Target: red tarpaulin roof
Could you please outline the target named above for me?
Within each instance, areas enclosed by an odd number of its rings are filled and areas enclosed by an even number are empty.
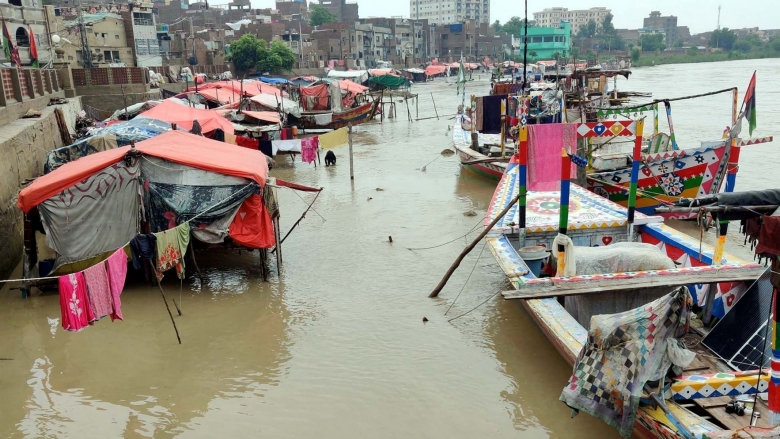
[[[281,123],[280,118],[278,112],[266,111],[247,111],[245,110],[241,112],[253,118],[263,121],[273,123]]]
[[[140,114],[139,117],[146,117],[155,119],[170,123],[175,123],[180,127],[188,130],[192,130],[193,121],[197,119],[201,126],[203,133],[209,133],[220,127],[226,133],[233,134],[234,130],[232,124],[226,119],[213,110],[198,109],[181,105],[169,100],[166,100],[155,107]]]
[[[431,76],[444,73],[448,68],[448,66],[440,65],[432,65],[427,67],[426,66],[425,73],[427,76]]]
[[[286,96],[288,94],[275,87],[258,81],[243,82],[243,93],[244,93],[251,97],[262,93],[273,94]],[[199,92],[217,87],[221,87],[224,89],[231,89],[235,92],[240,94],[242,91],[242,85],[241,81],[222,81],[203,84],[198,86],[197,88]],[[195,87],[191,87],[185,92],[195,92]],[[177,96],[185,95],[187,93],[183,93]]]
[[[369,88],[364,86],[363,86],[352,81],[346,80],[338,81],[340,90],[345,90],[357,94],[364,92]]]
[[[136,149],[143,154],[167,160],[199,169],[248,179],[264,185],[267,177],[267,162],[265,156],[259,151],[243,148],[180,131],[169,131],[136,144]],[[17,205],[25,213],[42,202],[87,178],[99,171],[122,160],[131,147],[127,146],[89,155],[63,165],[51,172],[36,179],[19,193]]]
[[[204,90],[199,90],[199,94],[205,98],[211,101],[217,102],[220,104],[227,104],[235,102],[240,102],[242,96],[237,92],[235,92],[232,88],[226,87],[218,88],[220,87],[217,87]]]

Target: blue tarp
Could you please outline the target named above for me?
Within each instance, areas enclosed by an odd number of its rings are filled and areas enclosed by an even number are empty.
[[[100,133],[115,133],[118,147],[130,145],[133,142],[139,142],[151,138],[168,131],[171,130],[171,124],[166,122],[144,117],[137,117],[129,121],[117,123],[106,128],[100,131]]]
[[[290,82],[289,81],[283,78],[279,78],[263,77],[262,76],[258,78],[261,81],[270,84],[277,84],[281,83],[285,84]]]
[[[450,32],[453,32],[458,33],[463,31],[463,24],[449,24]]]

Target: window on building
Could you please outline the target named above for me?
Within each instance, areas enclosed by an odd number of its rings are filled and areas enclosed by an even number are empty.
[[[531,37],[531,43],[540,43],[544,40],[543,39],[542,37]]]
[[[550,43],[554,41],[554,37],[552,36],[547,36],[543,37],[543,42],[548,43]]]
[[[18,27],[16,31],[16,41],[17,47],[29,47],[29,37],[26,30],[22,27]]]
[[[120,36],[117,34],[115,34],[115,39],[120,39]]]

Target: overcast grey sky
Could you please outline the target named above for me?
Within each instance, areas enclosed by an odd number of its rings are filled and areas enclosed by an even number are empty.
[[[689,26],[692,33],[699,33],[715,29],[718,17],[718,4],[722,5],[721,16],[721,26],[732,28],[758,27],[764,29],[780,28],[780,0],[741,0],[737,1],[715,0],[652,0],[648,1],[626,0],[618,1],[608,0],[528,0],[529,19],[534,11],[540,11],[546,7],[558,6],[574,9],[604,6],[611,8],[613,13],[615,26],[619,28],[637,28],[642,26],[642,19],[653,10],[659,10],[664,15],[677,15],[678,25]],[[379,16],[410,16],[409,0],[347,0],[359,3],[360,17]],[[505,21],[512,16],[523,16],[523,0],[491,0],[491,19]],[[252,0],[255,7],[273,7],[274,0]]]

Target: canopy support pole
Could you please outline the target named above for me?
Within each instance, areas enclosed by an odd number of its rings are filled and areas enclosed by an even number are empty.
[[[168,304],[166,297],[162,288],[161,283],[158,277],[157,277],[155,268],[151,260],[147,260],[152,270],[151,273],[154,277],[157,282],[158,287],[165,304],[168,313],[174,328],[179,345],[183,343],[182,342],[175,321]]]

